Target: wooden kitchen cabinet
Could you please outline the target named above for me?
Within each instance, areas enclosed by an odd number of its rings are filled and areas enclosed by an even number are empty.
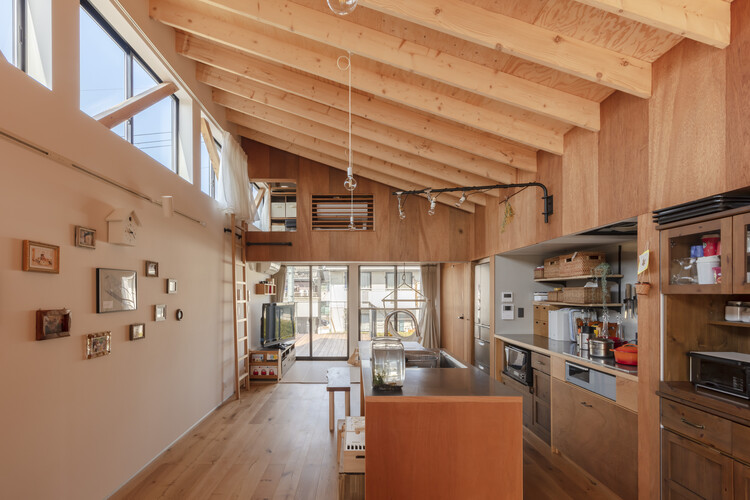
[[[661,232],[660,239],[660,245],[661,249],[660,258],[661,284],[662,292],[666,294],[729,294],[733,292],[733,217],[726,217],[718,219],[667,229]],[[722,270],[721,277],[721,283],[713,284],[691,284],[682,282],[675,277],[682,275],[677,259],[691,258],[691,246],[702,245],[702,236],[709,234],[720,234],[721,246],[720,266]]]
[[[738,215],[733,217],[733,288],[734,293],[750,293],[750,280],[748,280],[748,274],[750,271],[750,248],[748,245],[748,235],[750,232],[750,213]]]
[[[602,397],[563,381],[553,378],[551,384],[552,430],[552,446],[588,473],[625,500],[637,499],[637,435],[638,429],[637,414],[619,406]]]
[[[662,432],[662,468],[663,498],[668,499],[683,499],[731,500],[733,496],[733,473],[734,461],[717,450],[690,440],[665,429]]]
[[[750,467],[736,461],[734,462],[733,479],[733,488],[734,490],[733,495],[735,500],[750,500]]]
[[[533,424],[533,396],[529,387],[520,383],[508,376],[504,376],[500,382],[519,393],[523,400],[522,405],[523,406],[522,413],[523,413],[522,420],[523,426],[531,429]]]
[[[533,380],[532,391],[533,395],[532,404],[532,422],[530,428],[535,434],[548,444],[550,444],[551,436],[551,398],[550,375],[548,374],[550,361],[549,357],[532,352],[532,363],[535,367],[538,364],[546,368],[547,372],[534,368],[532,376]]]

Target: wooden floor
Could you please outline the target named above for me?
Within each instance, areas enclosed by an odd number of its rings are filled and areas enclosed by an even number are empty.
[[[337,496],[336,446],[334,434],[328,432],[328,397],[324,386],[312,384],[258,384],[243,392],[241,402],[230,401],[221,407],[112,496],[113,499],[316,499],[335,500]],[[610,499],[616,498],[596,484],[585,478],[561,457],[553,455],[535,439],[524,439],[524,498],[536,500]],[[357,385],[352,387],[352,415],[359,414]],[[341,418],[344,413],[342,396],[336,399],[336,417]],[[488,473],[502,473],[492,470],[488,463]]]
[[[322,334],[313,334],[313,357],[324,358],[338,357],[344,359],[348,358],[347,343],[347,333],[324,333]],[[304,335],[297,335],[298,340],[295,343],[296,357],[310,357],[310,336],[306,334]]]

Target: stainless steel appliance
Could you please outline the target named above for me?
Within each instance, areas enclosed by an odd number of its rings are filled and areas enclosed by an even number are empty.
[[[531,387],[533,382],[532,375],[531,351],[510,345],[505,345],[504,350],[505,361],[504,366],[503,373],[523,384]]]
[[[688,353],[690,360],[690,381],[696,386],[750,400],[750,354],[731,352],[698,352],[692,351]]]
[[[572,363],[565,361],[565,379],[569,382],[614,401],[616,398],[616,377],[612,375]]]
[[[490,290],[490,263],[483,263],[475,266],[474,297],[474,365],[489,375],[490,369],[490,348],[491,342],[490,319],[490,301],[491,297]]]

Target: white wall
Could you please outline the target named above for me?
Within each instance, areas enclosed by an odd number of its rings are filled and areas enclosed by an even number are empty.
[[[176,208],[206,222],[205,227],[178,216],[164,219],[159,207],[0,137],[0,375],[0,394],[3,400],[0,465],[0,496],[7,498],[97,499],[106,497],[233,392],[230,242],[222,230],[227,221],[214,201],[200,193],[200,187],[188,183],[89,118],[70,102],[73,76],[66,74],[66,59],[77,72],[77,27],[52,25],[60,35],[54,42],[53,91],[49,90],[0,60],[0,130],[22,137],[150,197],[174,196]],[[96,267],[131,269],[138,271],[138,311],[96,314]],[[61,273],[53,275],[21,271],[21,249],[24,238],[61,246]],[[142,223],[135,248],[107,244],[105,217],[117,207],[134,207]],[[35,341],[35,310],[66,307],[73,311],[71,337],[41,341]],[[98,359],[84,360],[86,333],[112,331],[112,354]],[[77,248],[72,244],[75,224],[97,229],[96,250]],[[77,1],[55,0],[53,22],[77,20]],[[146,322],[146,339],[134,342],[128,341],[128,325]],[[160,278],[144,278],[144,260],[154,260],[160,263]],[[168,304],[168,320],[153,322],[153,304]],[[165,295],[164,278],[178,279],[178,295]],[[176,322],[173,313],[178,306],[186,313],[183,322]]]

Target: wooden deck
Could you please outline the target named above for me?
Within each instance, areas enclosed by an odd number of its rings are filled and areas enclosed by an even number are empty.
[[[312,358],[340,358],[344,359],[348,357],[347,344],[347,333],[330,333],[328,334],[313,334],[313,349]],[[297,357],[310,357],[310,336],[306,334],[297,336],[298,339],[295,344]]]
[[[112,496],[112,500],[127,499],[227,499],[234,498],[331,500],[337,498],[338,481],[335,434],[328,431],[328,397],[324,386],[305,384],[258,384],[243,392],[241,401],[228,401],[156,459]],[[600,485],[587,479],[565,459],[551,453],[548,447],[526,430],[524,434],[524,498],[531,500],[608,500],[617,498]],[[359,386],[352,385],[352,415],[359,415]],[[344,397],[335,400],[337,419],[344,415]],[[498,473],[487,463],[487,473]]]

